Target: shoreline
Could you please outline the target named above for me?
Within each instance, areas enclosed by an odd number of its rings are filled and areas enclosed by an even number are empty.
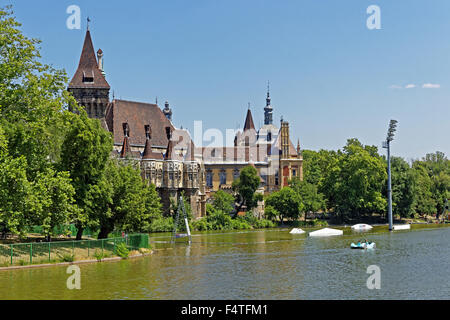
[[[0,271],[6,271],[24,269],[29,269],[49,267],[58,266],[65,266],[83,264],[90,264],[106,262],[115,262],[123,260],[132,259],[153,255],[154,251],[152,250],[151,252],[143,254],[138,254],[130,256],[126,259],[119,257],[105,258],[101,260],[83,260],[70,262],[50,263],[30,265],[5,267],[0,267]]]

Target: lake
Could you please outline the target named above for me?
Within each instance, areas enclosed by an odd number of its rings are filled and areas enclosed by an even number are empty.
[[[165,242],[171,239],[169,234],[150,235],[155,252],[151,256],[115,262],[81,265],[81,290],[70,290],[65,286],[68,276],[65,265],[46,268],[0,271],[0,299],[162,299],[166,300],[179,299],[283,299],[287,300],[308,299],[450,299],[450,250],[449,246],[450,228],[445,226],[423,225],[413,225],[411,230],[388,232],[387,226],[378,226],[366,233],[357,233],[348,228],[341,228],[345,235],[325,238],[311,238],[306,235],[291,235],[288,229],[272,229],[260,231],[197,233],[193,235],[193,244],[189,246],[181,240],[175,246]],[[367,268],[372,265],[380,266],[381,274],[381,289],[368,290],[366,283],[368,278]],[[350,250],[350,244],[364,238],[376,242],[377,248],[373,250]],[[314,230],[305,228],[307,232]]]

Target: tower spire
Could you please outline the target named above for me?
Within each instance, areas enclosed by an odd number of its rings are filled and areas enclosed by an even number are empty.
[[[265,125],[269,125],[273,124],[273,109],[271,105],[270,88],[270,81],[268,81],[267,92],[266,106],[264,109],[264,113],[265,117],[264,123]]]

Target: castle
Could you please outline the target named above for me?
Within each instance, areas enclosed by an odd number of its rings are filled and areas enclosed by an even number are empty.
[[[68,87],[68,91],[72,93],[79,105],[84,107],[89,117],[99,119],[103,127],[113,135],[114,149],[112,156],[127,161],[131,161],[140,168],[143,178],[150,184],[154,184],[161,197],[164,211],[169,212],[172,202],[176,201],[182,193],[188,198],[195,218],[206,216],[206,203],[210,196],[219,190],[231,191],[232,182],[239,177],[241,169],[251,164],[256,168],[261,178],[260,193],[269,193],[288,185],[288,181],[294,177],[303,178],[303,162],[299,143],[296,150],[290,139],[288,122],[282,120],[280,129],[273,124],[273,112],[269,89],[267,95],[264,125],[257,131],[249,108],[243,130],[237,132],[233,147],[195,147],[188,131],[174,127],[172,120],[173,113],[168,102],[162,110],[157,104],[144,103],[114,99],[110,101],[110,86],[106,80],[103,64],[103,51],[99,49],[96,56],[89,29],[87,30],[78,67]]]

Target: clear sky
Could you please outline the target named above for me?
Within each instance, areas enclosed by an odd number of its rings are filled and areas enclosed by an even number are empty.
[[[107,79],[115,93],[115,97],[153,103],[157,95],[161,107],[167,99],[173,108],[175,125],[193,130],[194,120],[204,120],[203,128],[233,129],[243,126],[249,101],[256,126],[262,124],[267,83],[270,79],[274,120],[278,126],[281,116],[290,122],[292,141],[300,139],[303,149],[340,149],[348,138],[358,138],[365,144],[380,146],[386,135],[389,119],[397,119],[399,123],[392,153],[410,160],[438,150],[450,155],[450,1],[446,0],[291,0],[131,0],[127,1],[1,0],[2,5],[10,3],[27,36],[41,38],[43,61],[65,69],[70,77],[76,70],[86,29],[86,17],[91,17],[90,29],[96,49],[101,48],[104,52]],[[77,5],[81,8],[82,30],[69,30],[66,26],[68,5]],[[381,10],[381,30],[369,30],[366,25],[368,5],[378,5]]]

